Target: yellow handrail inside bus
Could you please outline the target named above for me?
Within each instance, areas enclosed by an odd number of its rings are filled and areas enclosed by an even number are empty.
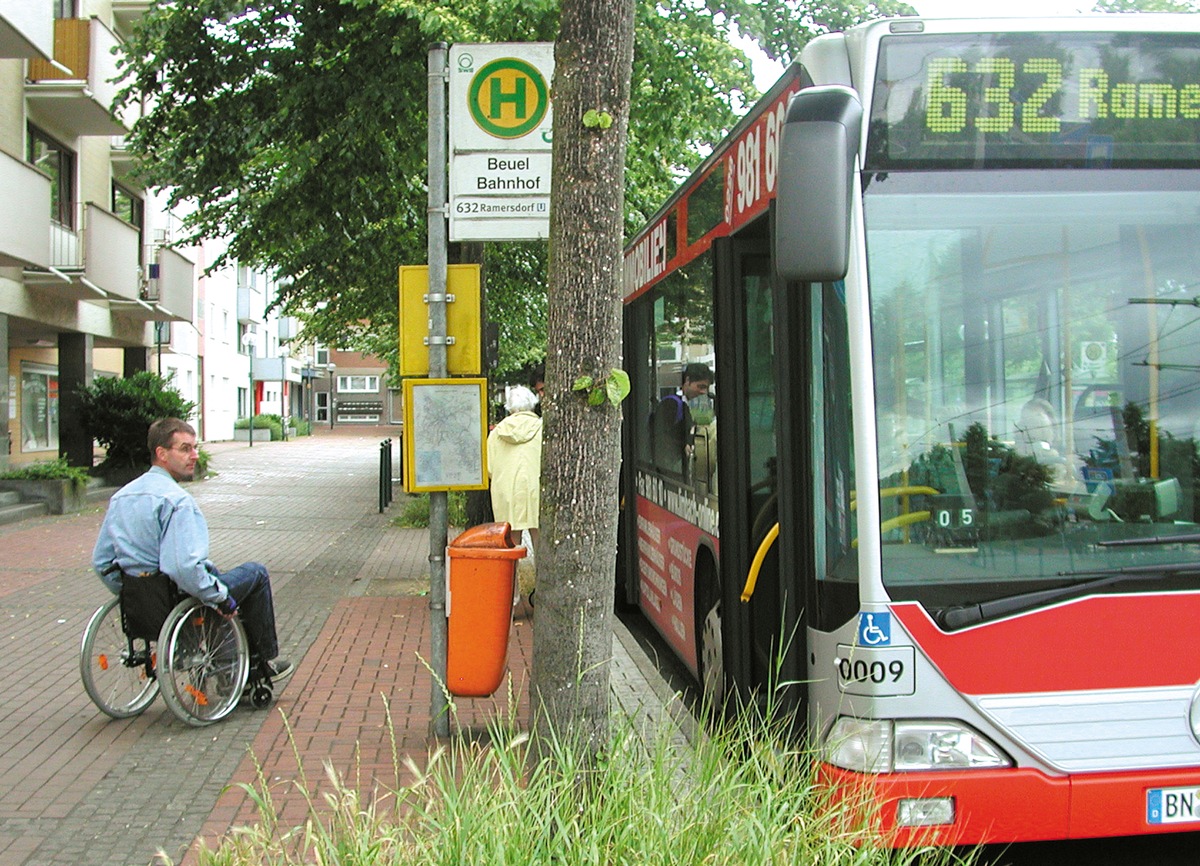
[[[744,603],[749,601],[755,589],[761,567],[770,548],[778,538],[780,527],[777,521],[768,532],[760,544],[750,567],[744,587],[739,599]],[[884,521],[881,525],[881,532],[927,520],[931,517],[931,512],[924,510],[897,516]],[[880,490],[880,497],[901,496],[920,494],[936,495],[941,491],[927,486],[905,486],[901,487],[884,488]],[[856,491],[852,491],[851,510],[855,510],[857,504],[855,500]],[[857,538],[852,543],[852,547],[857,547]]]
[[[884,533],[890,530],[903,527],[924,521],[929,520],[932,515],[929,510],[924,510],[898,515],[881,522],[880,527],[880,532]]]
[[[753,594],[762,564],[771,546],[779,536],[780,526],[777,521],[768,532],[759,546],[748,572],[747,579],[739,599],[744,603],[748,602]]]
[[[898,496],[918,495],[919,494],[936,495],[940,493],[940,490],[927,486],[916,485],[912,486],[902,486],[886,488],[881,488],[879,492],[880,499]],[[851,490],[851,510],[854,511],[857,507],[857,490]]]

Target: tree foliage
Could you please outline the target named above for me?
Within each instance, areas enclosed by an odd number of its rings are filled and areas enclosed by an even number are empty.
[[[156,3],[127,45],[120,99],[151,106],[130,136],[130,148],[141,157],[141,181],[171,190],[172,204],[188,203],[180,244],[206,236],[228,238],[226,258],[277,271],[283,282],[282,311],[300,317],[310,338],[395,360],[397,349],[397,266],[426,259],[426,50],[432,41],[552,41],[560,25],[558,0],[178,0]],[[702,4],[692,0],[638,0],[626,185],[626,230],[642,225],[708,147],[721,139],[756,96],[748,58],[730,42],[735,27],[756,38],[773,56],[792,57],[811,34],[896,8],[901,4],[830,3],[797,17],[794,0]],[[499,375],[511,374],[545,353],[546,244],[492,243],[485,250],[490,317],[501,325]],[[452,262],[467,254],[452,250]]]
[[[1094,11],[1104,13],[1161,12],[1170,13],[1195,13],[1200,10],[1200,4],[1192,0],[1097,0],[1093,8]]]
[[[912,7],[901,0],[879,0],[872,2],[857,0],[777,0],[773,3],[756,0],[705,0],[707,7],[715,12],[722,11],[739,31],[752,39],[772,58],[789,63],[798,58],[801,50],[812,38],[826,33],[844,30],[861,22],[882,17],[917,14]]]

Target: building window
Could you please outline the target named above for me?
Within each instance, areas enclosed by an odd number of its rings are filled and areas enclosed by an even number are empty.
[[[58,374],[56,368],[23,362],[21,366],[21,448],[23,452],[54,450],[58,449],[59,439],[58,429],[59,393]]]
[[[372,375],[347,375],[337,377],[337,392],[342,393],[377,393],[379,389],[379,377]]]
[[[330,394],[327,392],[316,392],[315,395],[316,406],[315,411],[316,415],[315,420],[321,422],[329,420],[329,410]]]
[[[112,210],[115,215],[137,228],[139,233],[143,231],[144,225],[144,202],[137,194],[120,184],[114,181],[112,185]]]
[[[248,324],[239,322],[237,328],[237,348],[240,353],[249,355],[255,353],[254,351],[257,345],[257,338],[255,334],[253,326]],[[254,342],[249,344],[246,339],[248,334]]]
[[[76,0],[52,0],[54,18],[59,19],[68,19],[75,18],[77,14],[77,5]]]
[[[329,357],[330,353],[328,348],[317,345],[314,349],[315,359],[315,364],[318,366],[327,367],[329,363]]]
[[[75,154],[64,145],[30,124],[28,131],[27,161],[51,179],[51,218],[70,229],[75,226],[75,201],[74,196]]]

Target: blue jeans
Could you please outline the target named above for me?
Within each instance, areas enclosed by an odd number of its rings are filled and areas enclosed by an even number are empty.
[[[217,575],[238,604],[238,614],[246,631],[252,655],[265,661],[278,657],[279,650],[276,632],[272,592],[267,568],[258,562],[248,562]]]

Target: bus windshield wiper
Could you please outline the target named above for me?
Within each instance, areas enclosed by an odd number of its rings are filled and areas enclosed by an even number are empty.
[[[1104,547],[1135,546],[1164,545],[1173,543],[1186,544],[1200,543],[1200,533],[1184,533],[1175,535],[1138,537],[1095,542],[1097,546]]]
[[[1184,563],[1170,563],[1130,566],[1075,572],[1060,572],[1059,576],[1083,579],[1048,589],[1022,593],[989,601],[946,608],[937,612],[935,619],[944,628],[952,630],[980,623],[1012,613],[1032,609],[1095,589],[1129,580],[1158,580],[1181,574],[1200,574],[1200,561]]]

